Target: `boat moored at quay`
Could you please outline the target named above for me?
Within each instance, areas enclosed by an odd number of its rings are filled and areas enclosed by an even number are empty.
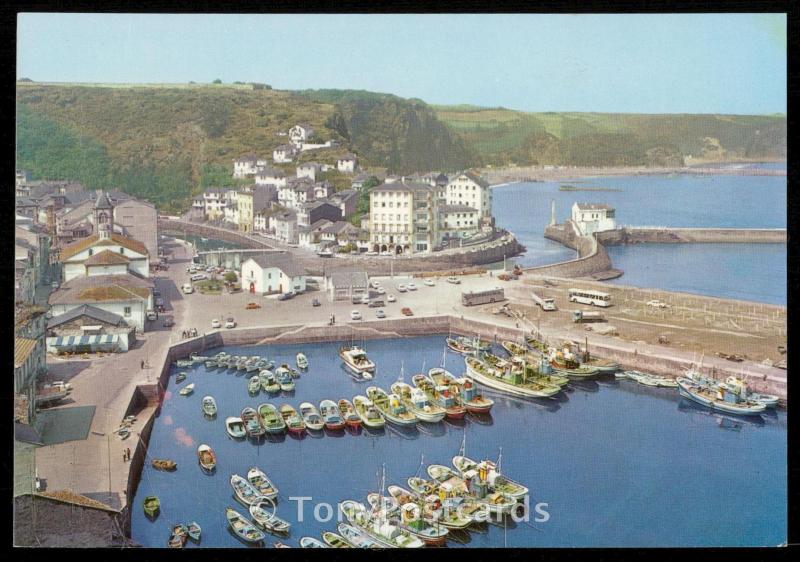
[[[561,387],[556,385],[545,385],[532,380],[527,380],[522,371],[509,369],[503,370],[491,366],[483,360],[467,356],[465,360],[467,374],[476,382],[490,388],[516,396],[530,398],[550,398],[561,392]]]
[[[741,415],[758,415],[766,411],[766,406],[760,403],[744,399],[740,395],[721,385],[715,387],[684,377],[678,377],[676,381],[678,385],[680,395],[702,405],[722,412]]]

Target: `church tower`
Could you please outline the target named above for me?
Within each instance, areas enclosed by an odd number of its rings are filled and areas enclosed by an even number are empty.
[[[96,231],[101,239],[105,239],[109,238],[113,232],[113,206],[106,192],[100,191],[95,203],[94,210],[94,222]]]

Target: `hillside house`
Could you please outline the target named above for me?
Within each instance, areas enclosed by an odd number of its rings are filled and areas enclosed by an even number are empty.
[[[310,140],[314,133],[314,129],[309,123],[299,123],[289,129],[289,140],[294,146],[301,147],[305,143]]]
[[[306,278],[305,273],[294,261],[290,254],[282,253],[266,253],[249,258],[241,265],[241,277],[242,288],[252,294],[266,294],[283,293],[291,291],[302,292],[306,290]]]
[[[342,156],[337,159],[337,171],[344,173],[354,173],[356,168],[357,162],[356,156],[351,154],[346,155]]]
[[[295,147],[287,144],[276,147],[273,151],[273,163],[291,163],[295,155],[296,151]]]

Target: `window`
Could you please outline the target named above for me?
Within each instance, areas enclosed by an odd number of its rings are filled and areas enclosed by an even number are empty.
[[[126,306],[125,308],[124,306],[124,316],[126,317],[130,317],[131,315],[131,308],[130,306]]]
[[[124,247],[120,247],[120,254],[124,254],[125,247],[124,249]]]
[[[91,256],[93,255],[93,249],[90,248],[88,251],[88,255]]]

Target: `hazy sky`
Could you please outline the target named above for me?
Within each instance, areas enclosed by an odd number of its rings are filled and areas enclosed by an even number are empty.
[[[207,15],[23,14],[18,19],[18,76],[37,81],[155,83],[254,81],[265,82],[278,89],[349,88],[386,92],[439,104],[463,103],[537,111],[591,111],[669,113],[721,113],[754,114],[786,112],[786,15],[747,14],[667,15]]]

